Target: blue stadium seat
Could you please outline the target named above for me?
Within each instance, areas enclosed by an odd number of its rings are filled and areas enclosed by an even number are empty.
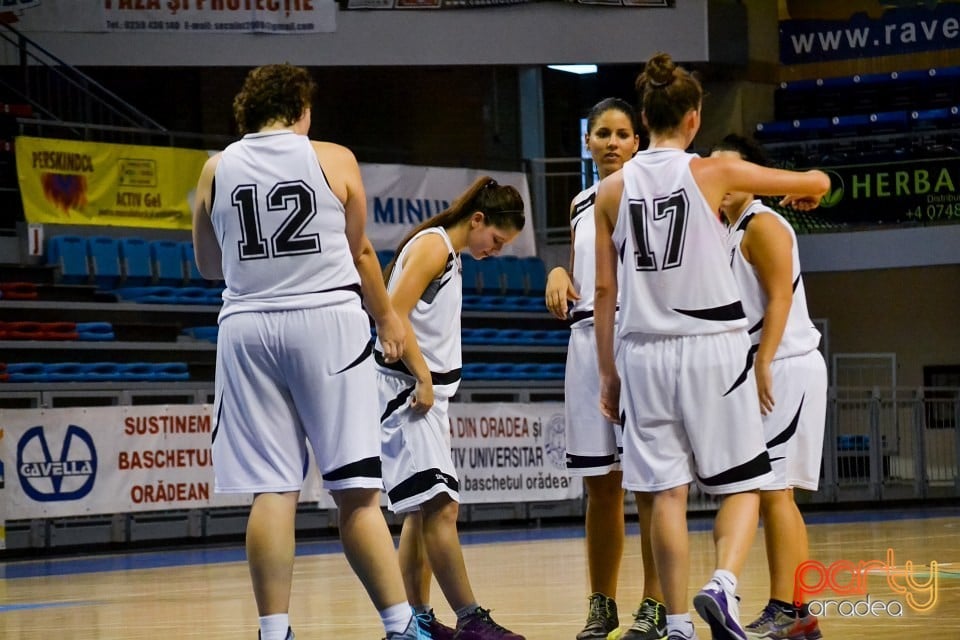
[[[78,340],[87,341],[109,341],[115,339],[115,335],[112,325],[108,322],[78,322],[76,325]]]
[[[185,266],[186,264],[187,284],[194,286],[204,286],[209,283],[202,275],[199,270],[196,263],[194,251],[194,246],[192,241],[183,241],[179,243],[181,254],[181,260]]]
[[[191,327],[183,329],[182,333],[195,339],[198,340],[216,343],[218,336],[218,326],[214,325],[215,326],[207,326]]]
[[[545,265],[542,259],[536,256],[530,256],[521,259],[524,271],[527,281],[527,295],[534,296],[541,296],[545,293],[546,279],[546,274]]]
[[[95,381],[99,382],[108,381],[112,382],[121,380],[120,367],[118,363],[112,362],[94,362],[81,365],[82,370],[83,381]]]
[[[480,295],[482,292],[479,277],[479,262],[471,256],[465,253],[461,253],[463,288],[463,295]]]
[[[184,284],[184,266],[181,249],[179,243],[169,240],[154,240],[150,242],[151,256],[157,285],[178,287]]]
[[[64,362],[60,363],[49,363],[45,365],[45,372],[49,381],[56,382],[73,382],[86,381],[84,377],[85,369],[83,363],[69,362]]]
[[[137,237],[126,237],[118,240],[121,269],[123,275],[122,284],[130,286],[143,286],[152,284],[154,277],[149,243],[145,239]]]
[[[112,289],[120,282],[122,274],[119,250],[119,244],[116,238],[105,236],[95,236],[88,238],[87,244],[90,256],[90,270],[96,284],[100,289]]]
[[[59,269],[59,282],[66,284],[88,284],[90,280],[89,258],[88,243],[84,237],[71,235],[62,235],[49,238],[48,247],[48,263],[57,265]]]
[[[504,293],[507,295],[526,295],[528,289],[524,266],[520,258],[513,256],[503,256],[496,259],[499,263],[504,281]]]
[[[8,363],[6,367],[9,382],[50,382],[45,363],[31,362],[24,363]]]
[[[477,261],[477,266],[479,273],[479,280],[480,292],[484,295],[503,295],[503,286],[502,273],[500,259],[495,257],[489,257]]]

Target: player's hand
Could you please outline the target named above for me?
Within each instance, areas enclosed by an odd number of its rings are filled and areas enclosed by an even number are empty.
[[[801,211],[807,211],[815,209],[819,206],[820,202],[822,196],[786,196],[780,200],[779,204],[784,207],[789,207]]]
[[[406,331],[403,323],[400,318],[392,308],[376,323],[377,335],[383,349],[384,358],[386,362],[395,362],[402,357],[404,350]]]
[[[615,373],[610,375],[601,375],[600,384],[600,409],[603,416],[612,423],[621,424],[620,409],[620,377]]]
[[[427,413],[434,403],[434,394],[432,381],[417,381],[412,397],[411,409],[416,413],[423,414]]]
[[[773,382],[771,368],[769,364],[765,364],[755,363],[755,374],[761,414],[765,416],[772,412],[775,402],[773,392]]]
[[[545,290],[545,302],[550,314],[561,320],[565,320],[568,315],[568,301],[575,301],[581,299],[566,270],[561,267],[556,267],[549,272]]]

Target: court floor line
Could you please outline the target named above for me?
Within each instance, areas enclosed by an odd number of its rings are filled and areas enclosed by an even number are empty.
[[[7,562],[0,566],[0,578],[13,579],[160,568],[169,567],[245,561],[245,552],[241,543],[225,546],[210,546],[202,548],[140,551]],[[952,507],[920,507],[912,509],[884,509],[855,511],[830,511],[805,513],[804,517],[808,525],[907,520],[943,517],[960,517],[960,506]],[[461,532],[461,541],[464,545],[580,538],[584,535],[582,525],[571,525],[472,531]],[[297,546],[297,556],[303,556],[339,553],[342,548],[338,540],[301,541]],[[712,518],[691,516],[688,527],[692,531],[710,530]],[[638,527],[635,520],[627,525],[627,534],[638,535]]]

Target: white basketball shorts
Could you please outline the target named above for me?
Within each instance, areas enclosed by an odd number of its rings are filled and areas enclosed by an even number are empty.
[[[388,508],[395,513],[415,511],[424,503],[442,493],[448,494],[452,500],[459,502],[459,480],[452,460],[449,415],[449,398],[456,392],[459,382],[448,384],[434,384],[434,405],[424,414],[414,412],[410,405],[415,383],[413,378],[377,367],[377,378],[381,412],[381,455],[383,463],[383,480],[388,499]]]
[[[622,428],[604,418],[600,411],[599,394],[600,385],[594,324],[590,322],[575,325],[571,328],[566,361],[564,386],[565,406],[566,467],[570,476],[602,476],[614,470],[619,470],[622,447]]]
[[[761,488],[765,490],[779,490],[793,487],[814,491],[818,488],[822,455],[826,413],[827,391],[827,370],[823,357],[817,349],[802,355],[773,360],[771,367],[775,405],[772,412],[763,417],[765,437],[775,479]]]
[[[693,336],[660,336],[644,334],[630,334],[622,338],[617,355],[617,366],[621,379],[621,408],[624,419],[623,461],[624,487],[633,491],[656,492],[687,484],[695,480],[705,493],[721,495],[757,489],[769,483],[773,477],[765,444],[754,375],[748,359],[750,344],[746,332],[739,330],[716,334]]]
[[[216,493],[290,492],[300,490],[308,468],[307,441],[313,450],[325,489],[382,488],[377,406],[369,400],[376,386],[368,317],[357,302],[300,310],[237,313],[225,317],[219,327],[214,405],[215,423],[212,447]]]

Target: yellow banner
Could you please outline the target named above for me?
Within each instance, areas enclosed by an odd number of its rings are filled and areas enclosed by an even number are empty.
[[[190,229],[192,198],[201,169],[209,154],[205,151],[162,147],[85,142],[20,136],[15,139],[16,167],[26,221],[31,223],[76,224],[181,229]]]

